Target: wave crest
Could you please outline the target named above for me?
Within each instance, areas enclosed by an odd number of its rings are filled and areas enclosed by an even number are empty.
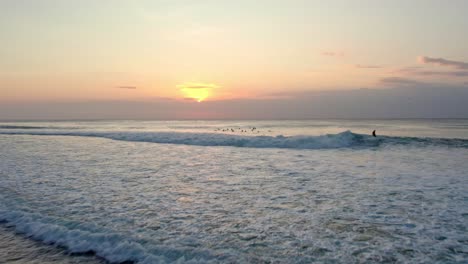
[[[185,262],[189,260],[190,263],[210,263],[214,262],[212,256],[203,251],[197,252],[184,250],[183,248],[157,247],[147,249],[143,244],[116,233],[109,232],[104,230],[99,231],[97,227],[92,230],[88,230],[82,226],[70,228],[66,225],[60,224],[61,221],[35,213],[30,213],[19,211],[12,211],[0,210],[0,223],[3,222],[15,228],[16,232],[21,233],[36,240],[41,241],[47,244],[64,247],[71,253],[92,253],[103,258],[111,263],[164,263]]]
[[[336,134],[330,134],[318,136],[249,136],[209,133],[192,133],[170,132],[96,132],[74,131],[17,131],[0,131],[0,134],[12,135],[67,136],[100,137],[115,140],[138,142],[146,142],[168,144],[177,144],[201,146],[226,146],[256,148],[276,148],[299,149],[325,149],[348,148],[363,148],[378,147],[384,145],[405,145],[426,146],[431,145],[464,148],[468,148],[468,139],[462,139],[427,138],[407,137],[393,137],[385,136],[373,137],[369,135],[357,134],[350,131],[346,131]]]

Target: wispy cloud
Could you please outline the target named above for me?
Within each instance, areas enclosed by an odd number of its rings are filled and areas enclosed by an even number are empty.
[[[423,64],[433,64],[441,66],[453,67],[459,69],[464,69],[462,70],[468,69],[468,63],[466,62],[450,60],[442,58],[433,58],[425,56],[420,56],[419,58],[418,56],[418,61]]]
[[[468,71],[452,70],[442,70],[438,71],[432,70],[424,70],[424,67],[405,67],[407,68],[402,68],[395,71],[394,72],[394,73],[414,76],[424,76],[431,77],[429,76],[449,77],[468,77]]]
[[[384,68],[384,66],[378,65],[370,65],[356,64],[355,66],[356,68],[365,69],[375,69]]]
[[[138,88],[135,86],[117,86],[114,88],[123,89],[134,90]]]
[[[219,86],[215,84],[211,83],[202,83],[192,82],[188,82],[186,83],[180,84],[176,86],[177,88],[182,89],[212,89],[219,88]]]
[[[380,83],[386,85],[390,85],[409,86],[413,86],[417,85],[426,84],[423,82],[407,78],[397,77],[386,77],[379,80]]]
[[[343,57],[344,55],[344,53],[342,52],[326,51],[325,51],[320,54],[324,56],[337,57]]]
[[[468,77],[468,71],[416,71],[411,74],[423,76],[439,76],[458,77]]]

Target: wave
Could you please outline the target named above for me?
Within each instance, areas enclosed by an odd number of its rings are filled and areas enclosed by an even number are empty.
[[[123,235],[103,230],[96,226],[74,223],[66,223],[62,220],[46,217],[36,213],[31,213],[20,211],[14,211],[0,210],[0,223],[5,223],[9,226],[14,227],[16,231],[29,237],[47,244],[66,248],[71,253],[91,253],[106,260],[111,263],[179,263],[189,262],[192,263],[210,263],[214,262],[215,257],[205,250],[198,251],[189,249],[159,246],[145,247],[146,243],[137,241]]]
[[[9,125],[0,125],[0,129],[45,129],[48,127],[34,126],[25,126]]]
[[[367,135],[357,134],[350,131],[346,131],[336,134],[330,134],[318,136],[247,136],[211,133],[192,133],[170,132],[109,132],[59,131],[0,131],[0,134],[9,135],[27,135],[50,136],[70,136],[97,137],[115,140],[138,142],[146,142],[168,144],[177,144],[203,146],[225,146],[255,148],[276,148],[299,149],[324,149],[347,148],[366,148],[390,145],[438,146],[442,146],[460,148],[468,148],[468,139],[429,138],[407,137],[396,137],[384,136],[374,137]]]
[[[0,129],[9,130],[64,130],[81,129],[81,127],[75,126],[36,126],[18,125],[0,125]]]

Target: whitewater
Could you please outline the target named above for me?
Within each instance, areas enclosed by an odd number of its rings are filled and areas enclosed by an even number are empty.
[[[294,121],[124,121],[0,122],[0,258],[6,262],[31,263],[311,263],[468,263],[468,120],[316,120]],[[376,128],[378,137],[370,136]]]

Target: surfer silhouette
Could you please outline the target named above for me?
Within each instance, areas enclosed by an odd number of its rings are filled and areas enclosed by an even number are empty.
[[[377,137],[376,134],[376,130],[373,130],[372,135],[373,137]]]

